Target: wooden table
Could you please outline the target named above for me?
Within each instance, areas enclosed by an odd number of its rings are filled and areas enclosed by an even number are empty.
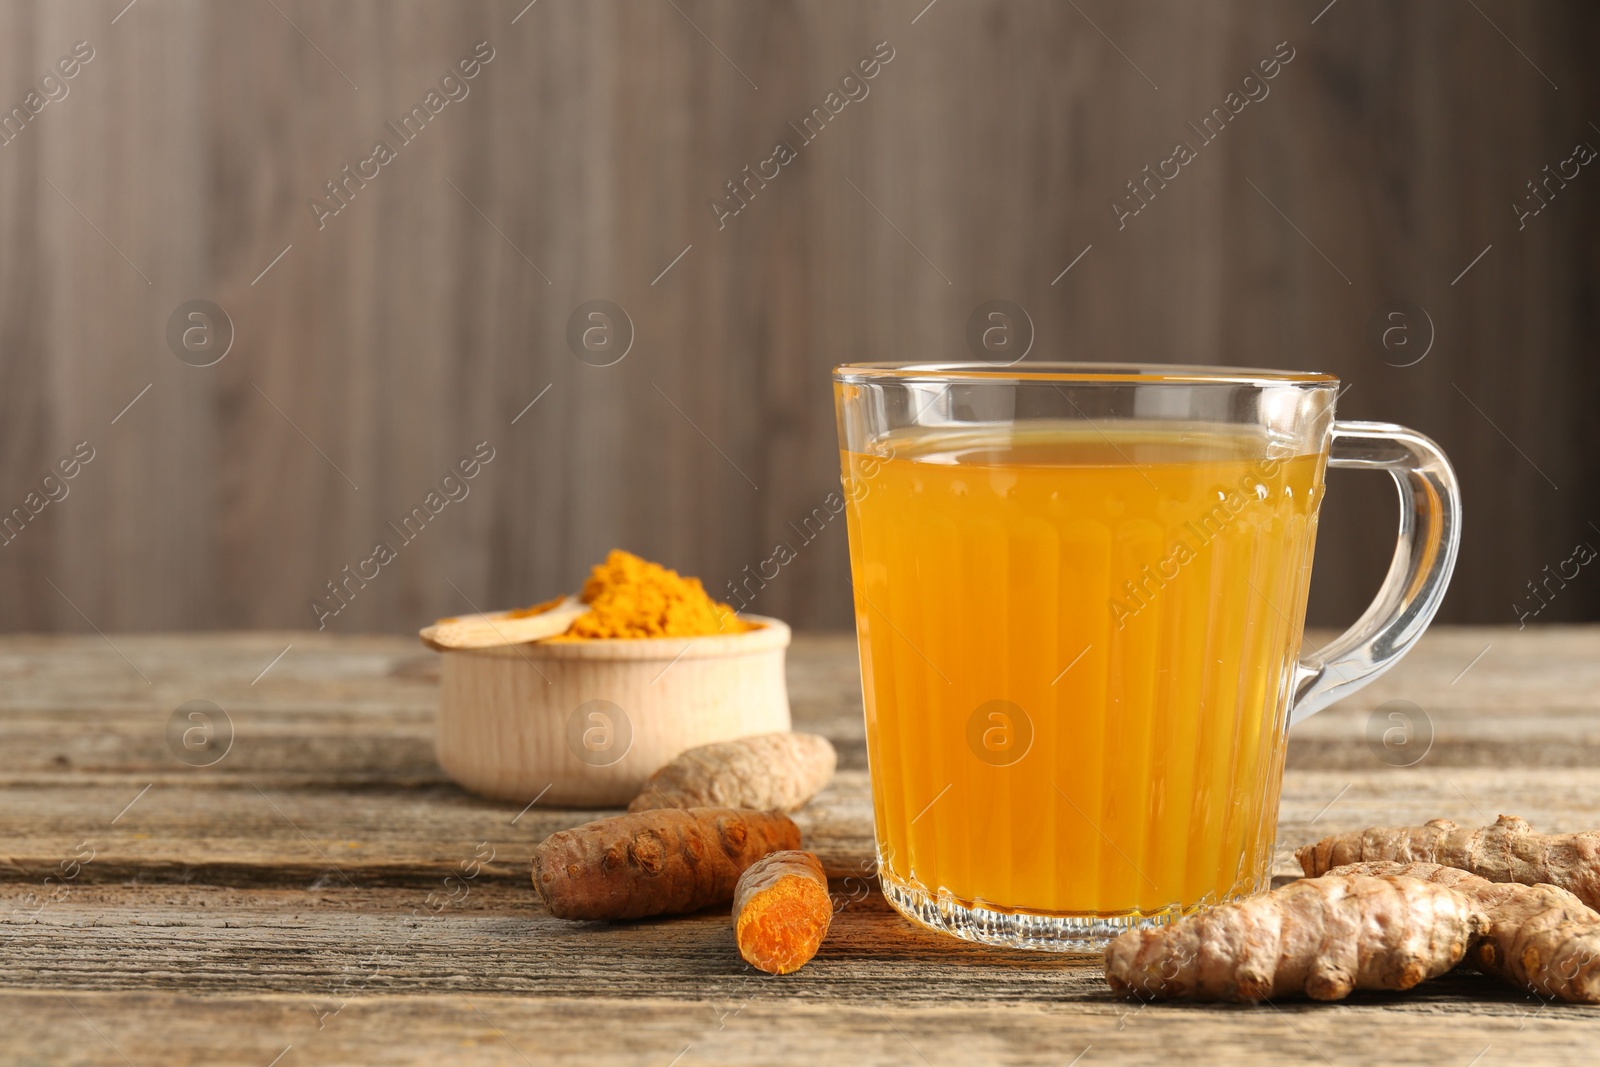
[[[819,957],[794,977],[759,978],[740,965],[725,913],[624,925],[562,923],[543,914],[529,885],[529,849],[552,830],[586,820],[587,814],[482,801],[451,785],[430,752],[438,664],[411,639],[257,633],[189,636],[0,638],[0,1054],[5,1063],[182,1064],[445,1063],[746,1064],[1204,1063],[1593,1063],[1600,1010],[1545,1005],[1474,974],[1452,974],[1408,995],[1359,995],[1340,1005],[1142,1008],[1110,997],[1095,959],[989,949],[928,933],[899,918],[859,880]],[[1286,850],[1335,830],[1445,816],[1472,823],[1511,811],[1552,832],[1600,827],[1600,628],[1435,630],[1394,673],[1295,731],[1284,788],[1279,874],[1295,872]],[[789,662],[796,726],[828,734],[842,754],[838,779],[800,818],[809,841],[840,879],[870,870],[870,819],[854,641],[846,636],[796,637]],[[221,761],[202,769],[181,763],[166,739],[174,708],[207,699],[226,710],[235,738]],[[1396,753],[1366,740],[1374,709],[1398,699],[1414,701],[1433,726]]]

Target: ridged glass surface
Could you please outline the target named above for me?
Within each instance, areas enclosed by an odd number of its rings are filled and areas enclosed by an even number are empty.
[[[999,430],[927,430],[887,435],[873,453],[843,453],[880,868],[887,896],[912,918],[977,940],[1067,948],[1092,944],[1143,918],[1161,919],[1262,889],[1270,865],[1284,746],[1287,691],[1300,640],[1323,462],[1319,455],[1274,456],[1257,430],[1126,423],[1089,430],[1037,425]]]

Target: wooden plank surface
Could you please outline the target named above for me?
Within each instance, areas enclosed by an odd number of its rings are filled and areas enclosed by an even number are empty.
[[[12,1024],[0,1030],[0,1059],[17,1062],[269,1064],[380,1062],[790,1063],[832,1057],[863,1063],[1071,1062],[1169,1063],[1175,1049],[1202,1063],[1561,1063],[1600,1034],[1600,1015],[1588,1009],[1542,1005],[1474,975],[1454,974],[1405,996],[1362,995],[1336,1007],[1290,1004],[1255,1009],[1126,1005],[1108,995],[1095,958],[989,949],[926,932],[895,915],[870,885],[871,826],[853,639],[800,635],[790,655],[796,725],[828,734],[842,755],[839,777],[800,819],[845,902],[818,960],[781,982],[755,975],[739,962],[725,914],[716,913],[624,925],[558,922],[544,913],[527,883],[529,849],[547,833],[593,814],[518,807],[462,794],[433,765],[428,729],[438,682],[434,658],[405,639],[243,634],[175,637],[15,637],[0,639],[0,1002]],[[1284,786],[1280,850],[1341,829],[1445,815],[1469,823],[1513,811],[1552,831],[1600,825],[1600,628],[1436,629],[1391,675],[1296,730]],[[166,723],[174,708],[188,699],[214,700],[234,724],[234,745],[214,767],[188,768],[167,748]],[[1427,753],[1411,767],[1365,739],[1374,714],[1386,729],[1395,708],[1406,710]],[[1277,873],[1295,869],[1283,850]]]
[[[1408,422],[1442,442],[1462,473],[1472,526],[1444,618],[1510,622],[1527,586],[1587,538],[1599,473],[1586,446],[1600,371],[1591,346],[1598,195],[1587,168],[1523,229],[1510,207],[1581,139],[1597,144],[1600,8],[1590,0],[1347,0],[929,1],[567,0],[273,0],[13,0],[0,6],[0,108],[9,112],[77,40],[96,56],[0,155],[0,508],[7,514],[79,440],[97,457],[0,555],[0,629],[77,630],[115,630],[307,626],[307,600],[358,559],[480,439],[499,450],[484,475],[335,620],[340,633],[399,630],[471,607],[529,603],[574,587],[602,545],[622,544],[703,577],[713,590],[766,558],[839,485],[828,367],[848,359],[968,359],[965,325],[980,302],[1005,298],[1028,310],[1038,337],[1027,358],[1159,359],[1327,369],[1351,381],[1340,415]],[[1384,479],[1336,474],[1323,516],[1312,619],[1354,619],[1388,559],[1393,495]],[[308,206],[481,40],[495,48],[493,62],[322,229]],[[1108,208],[1283,41],[1296,57],[1159,198],[1121,229]],[[807,627],[849,624],[844,536],[834,525],[764,589],[756,609]],[[235,348],[215,367],[187,367],[167,349],[168,316],[193,299],[213,300],[231,316]],[[615,367],[585,366],[567,347],[568,318],[595,297],[627,310],[638,342]],[[896,56],[809,146],[791,130],[881,40]],[[785,138],[800,156],[722,228],[707,206]],[[1437,340],[1426,359],[1382,348],[1377,328],[1396,299],[1422,306]],[[1600,582],[1565,587],[1540,620],[1595,618]]]

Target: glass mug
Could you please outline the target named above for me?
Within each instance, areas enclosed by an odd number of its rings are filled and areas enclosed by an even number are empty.
[[[1268,889],[1288,728],[1391,667],[1419,637],[1441,603],[1457,552],[1461,514],[1456,480],[1447,459],[1431,440],[1395,424],[1333,421],[1338,379],[1324,374],[1178,366],[974,364],[847,364],[834,373],[880,880],[887,899],[908,918],[966,939],[1017,947],[1095,951],[1116,934]],[[1401,490],[1398,548],[1376,601],[1350,630],[1314,654],[1302,656],[1302,630],[1324,471],[1327,465],[1389,471]]]

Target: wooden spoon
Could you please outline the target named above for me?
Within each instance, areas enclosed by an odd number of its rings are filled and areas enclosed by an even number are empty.
[[[515,611],[503,611],[443,619],[419,631],[419,636],[426,645],[440,651],[487,648],[538,641],[564,633],[576,619],[587,612],[591,606],[569,596],[558,605],[548,610],[530,615]]]

